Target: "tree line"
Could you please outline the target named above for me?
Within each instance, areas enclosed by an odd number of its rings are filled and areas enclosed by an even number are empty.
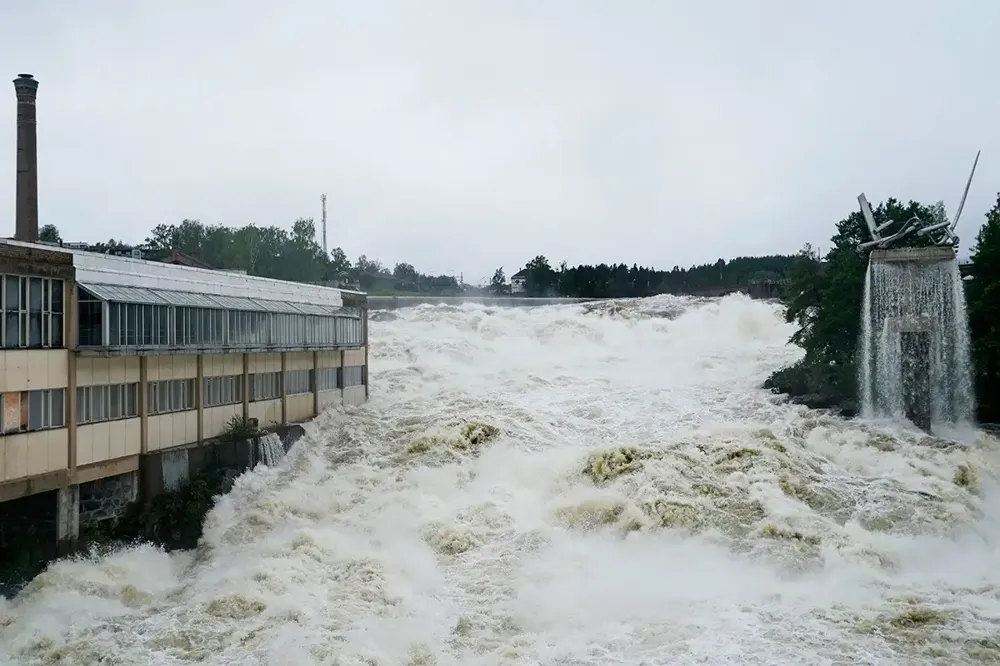
[[[860,335],[865,278],[871,250],[861,250],[857,245],[870,239],[868,228],[860,211],[856,211],[837,223],[830,250],[823,258],[807,244],[798,254],[788,275],[786,319],[799,325],[791,341],[805,349],[804,359],[792,366],[779,370],[769,377],[765,386],[810,406],[837,409],[848,416],[857,412],[857,370],[861,352]],[[979,418],[981,422],[1000,422],[1000,198],[999,194],[977,235],[972,249],[971,280],[964,282],[967,305]],[[890,197],[872,211],[877,225],[888,224],[888,233],[903,226],[915,215],[925,219],[944,219],[943,203],[928,205],[913,201],[905,203]],[[931,241],[925,236],[912,235],[908,243],[911,247],[926,245]]]
[[[698,265],[685,269],[675,266],[669,271],[624,264],[579,265],[569,268],[564,261],[557,270],[553,268],[545,256],[540,255],[529,261],[516,275],[524,275],[524,295],[533,297],[550,296],[597,298],[645,297],[665,293],[680,294],[722,293],[756,284],[783,285],[787,274],[796,261],[795,255],[776,255],[757,257],[741,257],[727,261],[721,258],[714,263]],[[490,292],[496,295],[512,293],[502,266],[494,272],[489,288]]]
[[[195,220],[185,220],[178,224],[162,224],[155,227],[143,244],[133,245],[112,239],[104,242],[86,243],[88,250],[109,254],[128,255],[134,249],[140,249],[144,257],[159,259],[176,252],[195,259],[211,268],[229,270],[244,270],[251,275],[308,283],[358,287],[367,291],[442,294],[461,294],[462,286],[454,276],[422,274],[412,264],[401,262],[390,268],[363,254],[352,262],[341,247],[335,247],[327,254],[317,241],[315,225],[313,219],[303,218],[295,221],[289,231],[277,226],[246,225],[241,227],[231,227],[219,224],[207,225]],[[46,225],[39,230],[40,241],[62,242],[59,230],[53,225]]]
[[[162,224],[154,227],[143,244],[133,245],[113,239],[85,244],[90,251],[128,256],[135,249],[141,250],[144,257],[161,259],[176,251],[216,269],[243,270],[252,275],[292,281],[357,287],[374,294],[385,293],[443,295],[456,295],[475,290],[450,275],[433,275],[420,272],[411,263],[400,262],[391,268],[363,254],[352,262],[339,246],[325,253],[317,241],[314,220],[303,218],[295,221],[289,231],[276,226],[247,225],[240,227],[204,224],[196,220],[185,220],[178,224]],[[568,267],[564,262],[555,270],[544,256],[537,256],[525,265],[527,296],[557,296],[591,298],[639,297],[665,293],[694,294],[730,290],[757,283],[781,284],[795,260],[795,256],[776,255],[761,257],[745,257],[682,269],[678,265],[669,271],[622,264],[583,265]],[[497,295],[511,294],[511,287],[501,267],[495,273],[486,292]],[[47,242],[62,242],[59,230],[53,224],[40,228],[40,239]]]

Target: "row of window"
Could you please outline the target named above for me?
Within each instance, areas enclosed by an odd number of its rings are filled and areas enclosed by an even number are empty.
[[[31,431],[65,427],[65,388],[0,394],[0,433]],[[138,417],[138,383],[77,387],[77,424],[85,424]],[[364,384],[364,366],[348,366],[343,368],[286,371],[284,380],[286,395],[295,395],[360,385]],[[151,381],[147,387],[148,413],[152,415],[196,409],[195,379]],[[204,404],[205,408],[242,403],[243,397],[242,374],[204,378]],[[280,398],[280,372],[249,374],[250,401],[260,401]]]
[[[59,347],[63,346],[63,280],[57,279],[3,275],[0,279],[0,341],[3,348],[26,348]]]
[[[80,346],[141,347],[238,347],[355,346],[365,344],[361,318],[273,313],[159,305],[120,303],[107,303],[107,326],[103,325],[104,304],[81,292],[80,311]]]
[[[77,424],[94,423],[138,416],[138,384],[134,383],[124,384],[78,387],[77,392]]]
[[[47,389],[33,391],[11,392],[0,394],[3,408],[0,412],[0,432],[7,433],[42,430],[65,427],[65,389]]]
[[[180,379],[178,380],[164,380],[147,383],[147,396],[148,414],[154,415],[195,409],[195,397],[196,379]]]
[[[360,385],[364,385],[364,366],[348,366],[343,368],[327,368],[316,370],[296,370],[284,372],[285,395],[296,395],[320,391]],[[155,381],[149,384],[149,394],[150,414],[156,414],[195,409],[195,379]],[[230,375],[204,378],[204,407],[208,408],[241,403],[243,399],[243,388],[242,375]],[[249,390],[249,402],[255,402],[281,398],[281,372],[248,374]]]
[[[204,383],[205,396],[204,407],[214,407],[242,403],[244,386],[242,374],[205,378]]]

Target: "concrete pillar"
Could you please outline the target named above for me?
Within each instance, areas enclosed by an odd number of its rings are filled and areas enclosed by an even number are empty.
[[[69,478],[71,482],[75,481],[78,460],[77,437],[77,417],[79,407],[77,403],[77,373],[78,357],[77,353],[79,329],[78,324],[78,297],[75,279],[63,279],[63,341],[68,353],[66,401],[65,399],[66,416]]]
[[[312,400],[313,407],[312,412],[314,417],[318,415],[320,411],[319,402],[318,380],[319,358],[319,352],[313,350],[312,355],[312,361],[311,386],[313,401]]]
[[[341,398],[342,404],[347,404],[345,400],[346,382],[345,383],[346,351],[342,349],[339,352],[339,359],[338,384],[341,394]]]
[[[74,551],[79,538],[79,510],[80,506],[79,485],[73,484],[57,490],[56,531],[57,546],[60,554],[64,554]]]
[[[280,368],[278,386],[280,400],[281,422],[283,425],[288,423],[287,398],[285,387],[285,374],[287,370],[287,352],[280,352]]]
[[[368,308],[366,303],[361,309],[362,331],[362,339],[364,346],[364,359],[363,380],[365,388],[365,399],[368,400],[370,393],[368,376],[369,372],[369,351],[368,328]]]
[[[242,414],[244,421],[249,419],[249,353],[242,353],[242,360]]]
[[[149,411],[148,398],[149,393],[148,388],[148,356],[139,356],[139,383],[137,397],[138,408],[140,420],[140,450],[143,455],[149,453],[149,422],[148,415]]]
[[[196,358],[196,374],[195,397],[197,416],[197,440],[200,444],[204,439],[204,355],[198,354]]]
[[[932,416],[931,358],[931,339],[929,331],[903,331],[900,338],[902,360],[901,367],[904,409],[905,416],[916,426],[930,432]]]

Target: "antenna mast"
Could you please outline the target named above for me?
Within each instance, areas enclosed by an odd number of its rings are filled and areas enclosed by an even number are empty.
[[[328,254],[327,241],[327,219],[326,202],[327,198],[325,194],[322,194],[320,198],[322,207],[321,223],[322,229],[322,243],[324,254]]]

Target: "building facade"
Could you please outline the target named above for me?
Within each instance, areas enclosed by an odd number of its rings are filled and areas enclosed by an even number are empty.
[[[527,270],[521,270],[511,276],[510,280],[511,294],[517,294],[524,293],[526,290],[527,274]]]
[[[138,471],[143,456],[199,446],[223,435],[233,418],[253,420],[263,428],[309,420],[330,404],[363,404],[368,394],[366,295],[361,293],[10,240],[0,242],[0,501],[53,490],[63,491],[99,479]]]

